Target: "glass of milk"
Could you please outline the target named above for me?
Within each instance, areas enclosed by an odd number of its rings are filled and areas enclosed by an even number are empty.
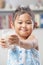
[[[9,36],[14,35],[16,35],[15,31],[12,29],[4,29],[3,31],[2,29],[2,34],[1,39],[5,39],[6,43],[8,46],[8,48],[13,48],[15,46],[13,45],[9,45],[9,44],[8,40]]]

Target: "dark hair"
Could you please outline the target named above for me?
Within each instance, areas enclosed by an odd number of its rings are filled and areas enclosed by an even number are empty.
[[[20,17],[21,14],[28,13],[32,18],[33,22],[35,22],[34,18],[35,20],[34,15],[33,13],[29,7],[29,6],[25,7],[19,7],[14,11],[13,15],[14,21],[16,18],[18,14]]]

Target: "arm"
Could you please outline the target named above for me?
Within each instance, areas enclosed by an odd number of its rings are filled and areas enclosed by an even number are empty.
[[[38,40],[36,38],[33,42],[33,48],[36,48],[34,49],[39,50],[38,44]]]
[[[20,40],[20,42],[19,46],[26,49],[30,49],[33,48],[33,44],[22,42]]]
[[[15,35],[11,35],[9,39],[9,41],[12,46],[13,43],[16,47],[17,46],[27,49],[33,48],[33,44],[31,44],[28,42],[26,41],[28,40],[24,40],[24,41],[19,38],[19,37]]]
[[[26,40],[19,40],[21,39],[17,37],[19,36],[13,35],[11,35],[9,39],[10,44],[13,45],[11,44],[19,46],[23,48],[28,49],[34,48],[37,49],[37,45],[38,47],[36,40],[36,38],[32,36],[28,39]],[[30,40],[30,41],[29,42],[29,40]]]
[[[19,46],[26,49],[36,48],[34,49],[39,50],[38,45],[38,39],[37,41],[36,37],[33,36],[29,39],[31,40],[30,42],[28,38],[28,42],[24,41],[20,41]]]
[[[19,46],[26,49],[30,49],[35,48],[36,50],[40,49],[38,47],[38,45],[37,41],[33,41],[33,43],[28,42],[24,42],[20,41],[18,45]]]

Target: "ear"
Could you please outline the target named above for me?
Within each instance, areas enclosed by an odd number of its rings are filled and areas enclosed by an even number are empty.
[[[12,29],[14,29],[14,25],[12,21],[10,21],[10,25]]]
[[[36,21],[34,24],[34,27],[32,28],[38,28],[37,23]]]

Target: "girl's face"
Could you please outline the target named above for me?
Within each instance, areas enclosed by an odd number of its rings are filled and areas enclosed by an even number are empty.
[[[16,17],[16,20],[14,22],[14,27],[17,34],[23,39],[25,39],[29,37],[32,32],[33,28],[32,27],[32,19],[30,15],[26,13],[25,13],[21,15]]]

